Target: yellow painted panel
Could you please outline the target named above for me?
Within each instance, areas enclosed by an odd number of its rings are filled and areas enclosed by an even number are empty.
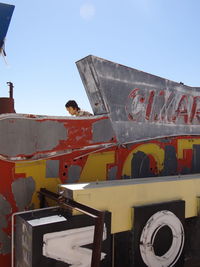
[[[109,164],[114,163],[115,159],[115,152],[113,151],[109,151],[111,152],[105,152],[92,154],[88,156],[86,163],[82,171],[80,178],[80,182],[97,181],[101,181],[106,180],[107,176],[107,164]]]
[[[35,208],[38,208],[39,206],[39,201],[37,193],[40,189],[41,187],[45,187],[45,188],[54,192],[57,190],[58,184],[60,184],[60,179],[58,178],[46,178],[46,161],[44,160],[39,160],[41,161],[29,162],[24,162],[16,163],[15,172],[18,173],[25,173],[26,177],[31,177],[34,179],[35,183],[35,191],[32,198],[32,204],[33,202]]]
[[[134,219],[132,212],[134,206],[177,200],[185,200],[186,208],[186,218],[198,215],[197,214],[197,197],[200,196],[200,175],[194,179],[189,178],[187,179],[174,179],[168,180],[163,177],[154,179],[154,182],[148,182],[148,180],[153,178],[139,179],[147,182],[139,182],[131,184],[130,180],[121,182],[117,181],[111,183],[107,182],[101,183],[93,183],[78,185],[62,185],[67,190],[72,191],[73,199],[76,201],[94,208],[102,210],[109,210],[112,214],[112,220],[111,231],[114,233],[130,230],[132,228]]]
[[[159,172],[162,171],[164,164],[163,166],[164,159],[164,155],[165,153],[163,149],[158,146],[160,145],[154,144],[144,144],[137,147],[129,153],[129,154],[124,164],[122,172],[122,175],[131,176],[131,161],[134,153],[136,153],[139,151],[144,152],[145,154],[153,156],[155,160],[157,163],[157,167]]]

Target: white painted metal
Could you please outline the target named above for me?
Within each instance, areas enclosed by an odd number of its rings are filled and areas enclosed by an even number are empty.
[[[175,214],[167,210],[163,210],[156,213],[150,217],[143,229],[140,239],[140,252],[143,260],[147,266],[152,267],[171,267],[175,265],[180,256],[183,249],[184,243],[184,231],[183,226],[181,222]],[[167,252],[164,255],[160,256],[155,255],[154,248],[154,241],[157,233],[163,226],[167,226],[171,229],[173,238],[171,246]]]
[[[32,226],[46,225],[47,224],[66,221],[68,220],[64,217],[59,215],[52,215],[54,216],[50,216],[34,219],[27,221],[27,223],[28,223]]]
[[[43,255],[47,257],[55,259],[70,264],[71,267],[90,267],[91,263],[92,250],[86,248],[80,247],[86,245],[93,243],[94,233],[94,226],[89,226],[87,227],[78,228],[52,233],[48,233],[43,236],[43,243],[44,241],[43,250]],[[104,224],[103,239],[104,241],[107,237],[107,232]],[[105,253],[101,253],[101,261],[106,255]]]

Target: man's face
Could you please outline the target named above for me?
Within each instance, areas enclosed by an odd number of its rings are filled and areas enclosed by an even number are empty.
[[[78,111],[74,108],[72,107],[68,107],[66,108],[70,115],[75,115],[77,112]]]

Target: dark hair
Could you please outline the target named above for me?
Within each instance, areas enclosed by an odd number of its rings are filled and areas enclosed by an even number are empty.
[[[80,108],[79,108],[77,103],[75,103],[77,102],[73,100],[69,100],[65,105],[66,108],[71,107],[75,109],[80,110]]]

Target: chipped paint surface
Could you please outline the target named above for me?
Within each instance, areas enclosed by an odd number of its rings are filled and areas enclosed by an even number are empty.
[[[200,132],[197,124],[199,108],[198,99],[199,89],[192,88],[190,96],[187,90],[189,88],[176,83],[119,65],[92,58],[79,62],[80,71],[96,116],[80,118],[66,117],[55,117],[17,114],[6,114],[0,115],[0,224],[0,240],[3,244],[0,251],[0,265],[10,267],[10,234],[11,230],[10,217],[13,212],[27,209],[31,207],[39,208],[38,192],[42,186],[51,191],[56,192],[58,184],[97,181],[177,175],[199,172],[200,148]],[[81,72],[86,70],[86,77]],[[172,120],[175,111],[176,119]],[[190,110],[186,109],[186,101]],[[192,118],[191,124],[186,123]],[[166,93],[161,92],[165,87]],[[174,93],[177,88],[177,97]],[[93,75],[91,80],[91,70]],[[186,97],[182,97],[185,93]]]
[[[11,213],[11,207],[10,203],[6,200],[4,196],[0,195],[0,255],[2,254],[4,255],[10,253],[11,249],[11,245],[10,240],[11,240],[10,235],[7,234],[4,230],[8,225],[7,217],[5,217]]]
[[[24,162],[16,163],[15,170],[15,176],[19,179],[23,177],[25,178],[32,177],[34,181],[35,187],[35,188],[34,192],[32,196],[31,207],[32,205],[36,208],[40,207],[39,206],[39,201],[37,193],[40,189],[42,187],[48,188],[47,189],[55,192],[60,181],[59,177],[52,179],[48,179],[46,176],[46,160],[38,160],[40,161],[30,162]],[[32,184],[32,180],[30,180],[31,182]]]
[[[59,177],[59,160],[47,160],[46,163],[46,178],[55,178]]]
[[[113,166],[114,167],[110,167],[108,170],[108,180],[115,180],[117,176],[117,170],[118,170],[117,166]]]
[[[112,137],[114,140],[115,134],[113,130],[111,122],[107,119],[108,120],[101,120],[94,123],[93,122],[92,128],[93,126],[93,141],[96,142],[108,142],[112,140]]]
[[[200,135],[199,119],[200,97],[200,87],[191,87],[162,78],[100,58],[93,56],[89,56],[77,62],[77,66],[83,81],[91,102],[93,110],[95,114],[101,114],[103,109],[110,116],[117,139],[120,143],[135,142],[161,137],[171,136],[192,135]],[[93,84],[97,85],[94,92]]]
[[[52,258],[65,263],[69,264],[69,266],[78,267],[87,267],[91,266],[92,250],[81,246],[85,246],[93,243],[94,235],[94,226],[86,226],[88,227],[75,228],[57,232],[49,233],[43,235],[43,255],[49,258]],[[103,240],[107,239],[107,230],[105,224],[104,225],[102,241]],[[101,261],[107,255],[102,252],[101,255]]]
[[[33,178],[32,177],[28,177],[26,178],[19,178],[12,183],[12,191],[19,211],[22,211],[26,209],[30,206],[33,194],[35,190],[35,182]]]
[[[71,165],[68,169],[68,178],[67,182],[69,183],[73,183],[78,182],[80,178],[81,170],[82,169],[81,166],[75,165]]]
[[[50,150],[56,146],[59,145],[59,141],[67,138],[67,131],[65,127],[61,123],[53,121],[45,121],[41,122],[36,120],[28,119],[22,117],[16,119],[14,115],[13,118],[0,120],[0,148],[1,154],[6,155],[12,157],[23,154],[27,155],[31,155],[39,151],[43,151]],[[16,136],[20,137],[16,143]]]
[[[30,117],[27,115],[12,114],[8,115],[0,115],[0,158],[11,161],[43,159],[58,156],[64,154],[70,154],[74,150],[83,150],[96,148],[102,146],[102,144],[111,144],[116,142],[113,133],[111,135],[111,126],[108,118],[103,116],[93,117],[89,119],[61,117],[57,117],[56,119],[46,116],[42,118],[40,116]],[[101,127],[104,127],[103,140],[100,136],[98,132]],[[16,142],[16,136],[18,136],[18,142]]]

